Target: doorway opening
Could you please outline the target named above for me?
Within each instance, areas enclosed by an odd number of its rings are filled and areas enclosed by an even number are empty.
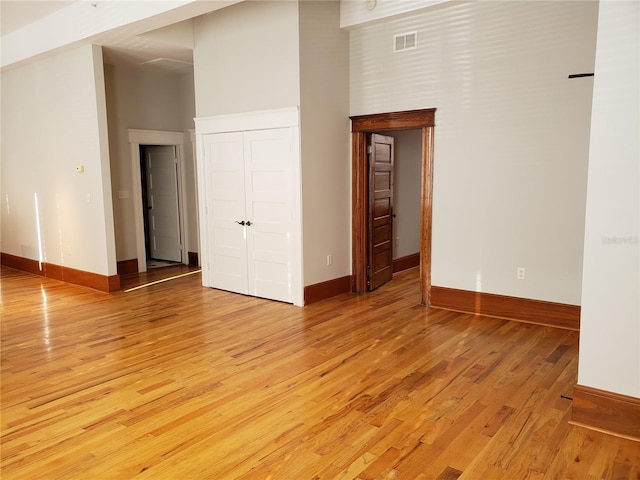
[[[181,228],[177,155],[176,146],[164,145],[140,145],[140,156],[141,184],[144,222],[145,249],[147,264],[147,268],[157,268],[182,263],[183,255],[182,237],[183,233]]]
[[[187,211],[184,196],[186,189],[183,173],[184,154],[183,150],[184,136],[183,132],[140,130],[130,129],[129,136],[132,164],[132,185],[136,235],[136,248],[139,273],[146,272],[149,267],[171,264],[188,264],[188,256],[184,251],[188,242],[188,234],[185,227]],[[150,200],[149,192],[154,189],[158,190],[154,195],[154,200]],[[153,175],[153,181],[149,180],[149,173]]]
[[[367,136],[376,133],[382,133],[397,130],[422,129],[421,168],[421,194],[420,261],[421,305],[430,306],[431,272],[431,241],[432,219],[433,177],[433,164],[435,113],[436,109],[428,109],[357,116],[350,117],[352,122],[352,292],[357,293],[367,292],[369,258],[368,254],[369,222],[369,174],[367,144]]]

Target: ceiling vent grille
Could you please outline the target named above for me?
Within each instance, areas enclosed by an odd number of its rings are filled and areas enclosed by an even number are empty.
[[[394,52],[398,52],[403,51],[417,49],[417,31],[394,35]]]

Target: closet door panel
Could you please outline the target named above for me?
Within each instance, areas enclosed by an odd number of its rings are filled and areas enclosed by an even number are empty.
[[[248,294],[247,280],[246,227],[237,222],[246,221],[246,206],[244,156],[244,146],[242,132],[227,133],[206,135],[205,140],[209,170],[208,177],[210,183],[207,194],[208,203],[210,260],[209,271],[210,286],[238,293]]]
[[[293,131],[289,128],[244,132],[245,174],[245,185],[247,217],[253,223],[247,229],[248,273],[248,290],[251,295],[288,302],[292,302],[292,247],[291,243],[293,192]]]

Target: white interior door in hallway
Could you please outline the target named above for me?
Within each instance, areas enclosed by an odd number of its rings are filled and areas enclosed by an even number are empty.
[[[202,136],[204,155],[204,184],[206,203],[206,239],[201,240],[208,245],[204,252],[207,258],[203,265],[207,272],[202,282],[211,287],[254,296],[297,304],[301,303],[301,281],[299,271],[300,256],[299,239],[300,222],[296,213],[299,209],[299,159],[297,144],[298,128],[286,127],[248,131],[217,133]]]
[[[144,146],[144,153],[146,188],[147,222],[149,241],[149,258],[177,262],[182,262],[182,244],[180,224],[180,214],[178,188],[177,161],[176,146]]]

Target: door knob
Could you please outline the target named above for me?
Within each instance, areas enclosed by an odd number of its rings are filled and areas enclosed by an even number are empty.
[[[247,226],[251,226],[252,224],[252,222],[248,221],[246,223]]]
[[[243,226],[245,225],[244,219],[243,221],[236,221],[235,223],[239,224]]]

